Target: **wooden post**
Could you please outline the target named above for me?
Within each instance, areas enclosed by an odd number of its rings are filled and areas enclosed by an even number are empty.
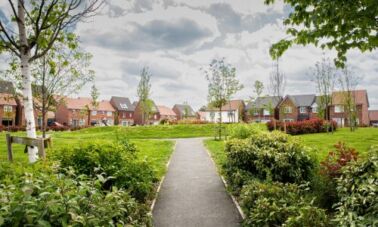
[[[7,147],[8,153],[8,159],[9,161],[13,161],[12,145],[11,137],[9,133],[7,133],[6,136]]]

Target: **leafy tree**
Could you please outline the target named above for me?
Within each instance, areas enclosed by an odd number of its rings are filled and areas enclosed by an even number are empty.
[[[32,79],[30,63],[44,56],[49,52],[56,42],[71,41],[72,37],[70,32],[66,32],[80,20],[93,14],[102,4],[102,0],[31,0],[26,4],[24,0],[19,0],[15,1],[9,0],[9,11],[11,14],[11,18],[6,18],[2,17],[0,20],[0,53],[5,52],[12,53],[20,59],[20,63],[22,82],[22,94],[24,101],[27,137],[36,138],[36,133],[33,107],[32,90]],[[28,147],[29,162],[34,163],[37,159],[38,152],[36,147]],[[8,21],[16,25],[12,27]],[[18,28],[18,34],[13,28]]]
[[[261,95],[264,89],[264,85],[261,81],[257,80],[256,80],[254,84],[254,92],[256,95],[256,100],[261,97]],[[256,108],[251,109],[253,113],[253,115],[255,111],[259,111],[256,106]],[[259,114],[259,119],[260,117],[260,112]],[[260,118],[259,121],[261,120]]]
[[[346,61],[346,54],[348,50],[356,48],[363,52],[368,51],[372,51],[378,47],[377,25],[378,9],[378,1],[372,0],[357,0],[353,1],[347,0],[284,0],[284,2],[290,5],[293,10],[283,22],[288,27],[286,31],[290,38],[282,39],[271,47],[270,53],[273,58],[277,58],[283,54],[288,48],[294,44],[306,45],[313,44],[322,48],[333,49],[337,51],[337,57],[335,60],[335,65],[343,67]],[[265,4],[272,4],[276,0],[265,0]]]
[[[151,81],[150,83],[151,78],[151,74],[149,71],[148,67],[143,67],[143,68],[140,75],[140,80],[138,85],[137,92],[139,99],[139,103],[142,113],[142,121],[144,125],[149,120],[153,105],[151,99],[150,101],[151,89]]]
[[[97,110],[99,103],[98,99],[100,94],[94,83],[91,87],[90,95],[91,97],[91,101],[90,106],[88,105],[85,106],[86,110],[88,114],[88,125],[91,124],[91,110]]]
[[[210,106],[218,109],[220,114],[218,134],[220,140],[221,139],[222,133],[222,107],[229,102],[231,98],[235,93],[243,88],[243,85],[240,84],[236,77],[236,69],[230,65],[224,62],[224,59],[218,60],[214,59],[209,66],[209,68],[205,72],[206,78],[208,81],[208,99]]]

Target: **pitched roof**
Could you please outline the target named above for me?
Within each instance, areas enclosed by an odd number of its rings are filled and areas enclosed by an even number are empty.
[[[15,93],[15,90],[13,85],[12,82],[8,81],[0,80],[0,93],[4,93],[13,94]]]
[[[173,110],[168,107],[160,105],[158,106],[157,107],[159,111],[160,115],[171,116],[176,116],[176,114]]]
[[[268,107],[270,105],[274,108],[281,102],[282,98],[283,97],[277,96],[266,96],[264,97],[258,97],[255,101],[251,102],[250,101],[246,107],[247,111],[248,110],[252,108],[259,108],[259,109]]]
[[[131,104],[130,99],[126,97],[122,97],[112,96],[111,99],[111,103],[112,103],[114,108],[121,111],[133,111],[135,110],[135,106]]]
[[[9,105],[16,106],[17,104],[15,99],[13,95],[4,93],[0,93],[0,105]]]
[[[366,104],[368,107],[369,105],[369,104],[367,92],[366,90],[352,90],[351,93],[352,97],[357,105],[360,104]],[[335,105],[341,105],[345,102],[343,102],[346,92],[342,91],[336,91],[338,92],[333,92],[332,97],[332,103]]]
[[[370,121],[378,121],[378,110],[369,110],[369,117]]]
[[[231,101],[226,103],[226,104],[222,106],[222,111],[228,111],[235,110],[240,109],[238,108],[242,105],[244,106],[245,104],[243,100],[231,100]],[[211,107],[206,110],[210,111],[216,111],[220,109],[217,108]]]
[[[98,103],[98,108],[97,106],[96,110],[105,111],[110,111],[114,112],[115,110],[111,104],[110,101],[106,100],[103,100]]]
[[[173,108],[177,108],[179,111],[181,115],[185,115],[185,111],[187,111],[187,116],[190,117],[196,116],[195,112],[194,111],[190,105],[186,104],[175,104]]]
[[[312,105],[316,100],[316,96],[313,94],[307,94],[305,95],[287,95],[288,99],[289,97],[297,107],[304,106],[312,106]]]
[[[94,110],[94,109],[102,111],[116,111],[110,103],[110,101],[103,100],[99,102],[98,101],[98,105],[95,109],[92,105],[92,100],[91,98],[83,97],[80,97],[76,98],[65,98],[65,103],[68,109],[86,109],[88,106],[90,110]]]

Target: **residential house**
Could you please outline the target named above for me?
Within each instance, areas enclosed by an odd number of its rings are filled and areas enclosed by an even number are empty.
[[[232,100],[223,106],[222,105],[221,111],[217,108],[209,108],[205,111],[205,120],[209,122],[218,122],[222,121],[222,123],[235,123],[242,122],[244,117],[245,109],[245,104],[243,100]]]
[[[378,110],[369,110],[369,116],[370,126],[378,126]]]
[[[129,98],[112,96],[110,102],[113,107],[116,111],[115,123],[116,125],[129,126],[134,125],[134,114],[135,106],[131,104]]]
[[[177,117],[178,120],[187,119],[197,119],[197,116],[195,112],[190,105],[186,104],[175,104],[172,109],[176,113]]]
[[[96,107],[92,107],[92,99],[84,97],[72,98],[67,97],[58,107],[56,113],[56,120],[58,123],[72,127],[85,126],[93,126],[97,125],[102,126],[106,126],[113,125],[115,116],[115,110],[109,101],[100,101]]]
[[[346,103],[346,98],[349,93],[342,91],[336,91],[338,92],[333,92],[332,97],[332,104],[330,107],[330,118],[335,121],[336,121],[338,125],[342,127],[344,126],[348,126],[350,117],[348,116],[350,111],[346,111],[347,106]],[[359,125],[370,125],[369,118],[369,114],[368,110],[369,106],[369,102],[367,92],[366,90],[353,90],[350,94],[351,99],[355,106],[351,111],[356,110],[356,123]]]
[[[206,121],[206,111],[198,111],[197,114],[197,119],[199,119],[201,121]]]
[[[7,81],[0,81],[0,125],[5,126],[15,126],[16,124],[17,108],[17,103],[15,97],[14,98],[15,91],[12,83]]]
[[[26,123],[24,111],[24,103],[22,99],[23,98],[18,98],[17,101],[17,125],[24,126],[26,125]],[[36,107],[36,103],[38,106],[42,106],[41,105],[38,100],[37,101],[34,97],[33,101],[34,107],[34,114],[36,127],[42,127],[42,111]],[[51,111],[48,111],[46,115],[45,121],[46,125],[50,125],[54,123],[55,121],[55,112]]]
[[[171,109],[170,108],[165,106],[160,105],[158,106],[157,106],[160,116],[160,120],[164,120],[173,121],[177,120],[177,116],[175,112]]]
[[[315,116],[317,111],[316,96],[313,94],[310,94],[306,95],[289,95],[285,96],[285,97],[278,106],[278,109],[279,113],[278,113],[280,121],[287,121],[289,122],[294,121],[298,121],[307,120]]]
[[[160,119],[160,115],[159,110],[155,103],[152,100],[151,103],[151,109],[149,115],[150,116],[145,117],[143,111],[143,107],[140,102],[135,103],[134,118],[134,122],[136,125],[140,125],[153,124],[155,125],[159,123]]]
[[[247,104],[245,114],[246,118],[245,120],[249,122],[268,122],[274,119],[278,120],[279,118],[278,104],[282,101],[282,97],[278,96],[267,96],[263,97],[259,97],[254,101]]]

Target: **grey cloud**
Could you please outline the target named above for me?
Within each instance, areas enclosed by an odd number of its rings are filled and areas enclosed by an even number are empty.
[[[209,36],[212,34],[210,30],[202,27],[192,20],[185,19],[170,22],[169,21],[157,20],[152,21],[143,26],[135,23],[131,24],[134,28],[132,32],[124,30],[84,36],[83,41],[96,45],[103,46],[117,50],[138,51],[142,50],[149,51],[164,49],[170,49],[181,48],[189,46],[200,40]]]

